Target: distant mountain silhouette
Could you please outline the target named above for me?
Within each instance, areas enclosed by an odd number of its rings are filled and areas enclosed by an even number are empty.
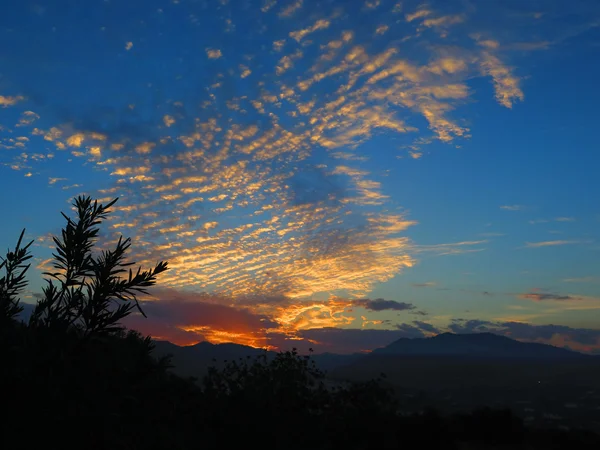
[[[566,349],[538,343],[528,343],[519,341],[506,337],[487,332],[483,333],[461,334],[445,333],[427,338],[402,338],[385,347],[374,350],[372,355],[437,356],[462,356],[488,358],[502,358],[553,359],[576,358],[591,357],[586,355]]]
[[[157,357],[171,355],[171,361],[174,372],[181,376],[190,376],[199,377],[206,373],[209,366],[223,367],[226,361],[253,358],[265,354],[268,360],[274,358],[277,352],[270,351],[233,343],[214,344],[207,342],[202,342],[189,346],[179,346],[168,341],[154,341],[156,346],[154,352]],[[320,370],[329,371],[341,366],[349,364],[365,356],[361,353],[351,354],[343,354],[323,353],[311,355]]]
[[[600,358],[544,344],[520,342],[507,337],[488,333],[460,334],[444,333],[430,338],[400,339],[382,348],[376,349],[367,356],[332,370],[330,374],[333,379],[358,381],[371,379],[384,373],[389,383],[401,387],[436,391],[445,389],[504,388],[529,388],[541,386],[600,386]]]
[[[444,333],[430,338],[402,338],[384,347],[376,349],[369,354],[357,354],[345,355],[329,353],[315,354],[311,356],[319,368],[328,372],[337,378],[344,377],[364,379],[378,376],[382,371],[391,375],[399,370],[404,374],[402,378],[413,370],[417,379],[421,378],[420,372],[426,371],[430,374],[447,366],[453,366],[459,363],[466,369],[477,371],[481,365],[504,367],[509,360],[515,362],[521,361],[518,366],[534,364],[536,376],[542,365],[559,365],[569,361],[595,364],[600,362],[600,358],[545,344],[520,342],[510,338],[490,333],[457,334]],[[223,367],[226,361],[253,358],[264,354],[269,361],[278,353],[233,343],[215,344],[203,342],[190,346],[179,346],[167,341],[155,341],[156,347],[153,353],[158,357],[170,354],[174,372],[181,376],[202,377],[210,366]]]
[[[178,375],[187,377],[190,376],[198,377],[204,375],[210,366],[223,367],[225,362],[229,361],[255,357],[266,354],[268,359],[273,358],[277,353],[233,343],[214,344],[207,342],[201,342],[197,344],[189,346],[179,346],[167,341],[155,341],[154,355],[158,357],[171,355],[171,362],[174,367],[173,370]]]

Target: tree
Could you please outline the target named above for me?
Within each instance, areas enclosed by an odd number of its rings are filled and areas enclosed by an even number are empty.
[[[146,288],[155,284],[156,276],[167,270],[167,263],[161,261],[152,269],[143,271],[139,267],[135,273],[129,268],[136,262],[125,262],[125,255],[131,244],[130,238],[124,239],[120,237],[114,249],[101,251],[97,256],[93,254],[99,231],[98,225],[106,218],[117,199],[113,200],[106,205],[99,204],[88,197],[79,196],[73,203],[76,210],[75,221],[61,212],[67,223],[61,234],[61,238],[53,237],[56,248],[53,265],[57,272],[45,272],[47,285],[43,289],[43,297],[36,306],[30,319],[30,327],[57,327],[67,329],[75,329],[84,335],[109,333],[120,329],[119,322],[136,308],[144,315],[137,298],[138,294],[147,292]]]
[[[156,282],[157,276],[168,269],[167,263],[161,261],[150,270],[132,270],[133,263],[126,259],[132,240],[121,237],[112,249],[96,251],[100,224],[107,218],[116,199],[105,205],[82,195],[73,201],[76,213],[73,219],[62,213],[67,222],[59,237],[54,237],[55,248],[52,272],[44,272],[46,284],[41,300],[37,304],[27,324],[17,322],[17,316],[22,311],[19,296],[27,286],[26,275],[32,242],[23,246],[24,229],[13,252],[9,251],[0,263],[5,275],[0,280],[0,381],[4,409],[10,411],[14,420],[2,423],[12,434],[0,434],[3,439],[27,434],[23,417],[35,424],[38,430],[51,436],[61,429],[74,440],[95,437],[104,439],[102,448],[122,448],[119,443],[128,436],[132,439],[141,439],[125,421],[105,430],[99,425],[108,418],[119,419],[128,411],[139,413],[148,402],[158,404],[168,401],[153,394],[157,385],[169,390],[171,375],[167,374],[168,359],[156,361],[151,355],[154,345],[150,337],[145,338],[133,331],[126,331],[119,323],[136,309],[144,314],[137,297]]]
[[[29,248],[33,242],[33,240],[23,247],[21,246],[25,231],[23,230],[18,240],[14,251],[7,251],[5,258],[0,257],[0,271],[4,269],[5,275],[0,280],[0,327],[6,327],[9,322],[13,321],[18,314],[22,312],[23,308],[19,304],[19,295],[27,285],[27,281],[25,275],[31,264],[24,263],[32,257],[30,253]]]

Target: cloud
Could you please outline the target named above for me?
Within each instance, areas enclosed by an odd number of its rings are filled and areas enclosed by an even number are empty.
[[[412,13],[404,15],[407,22],[411,22],[417,19],[423,18],[431,15],[433,13],[429,10],[424,8],[422,8]]]
[[[472,319],[468,320],[464,319],[452,319],[448,327],[451,332],[459,334],[464,333],[488,332],[495,331],[494,323],[486,320]]]
[[[266,342],[266,330],[277,327],[276,323],[265,316],[253,313],[226,303],[228,299],[205,294],[184,293],[166,290],[162,290],[160,300],[145,301],[140,304],[148,318],[136,314],[126,318],[123,325],[137,330],[156,339],[168,340],[181,345],[196,343],[202,340],[208,340],[214,343],[227,342],[234,342],[259,347],[263,346]]]
[[[549,344],[561,347],[568,347],[576,351],[591,352],[597,351],[600,344],[600,329],[577,328],[561,325],[547,324],[549,325],[539,325],[522,322],[506,321],[453,319],[448,327],[452,332],[459,333],[489,332],[528,342],[536,342]]]
[[[377,311],[392,310],[399,311],[410,310],[415,309],[415,306],[409,303],[395,301],[378,298],[379,299],[363,299],[352,301],[356,305],[372,311]]]
[[[411,304],[380,299],[362,299],[358,300],[334,298],[324,301],[300,301],[280,296],[262,296],[228,297],[205,293],[186,292],[163,288],[153,290],[154,300],[144,299],[141,304],[147,319],[138,314],[129,316],[123,323],[128,327],[162,340],[168,340],[180,345],[187,345],[206,340],[214,343],[231,342],[258,347],[277,349],[288,349],[292,347],[314,347],[318,352],[335,351],[346,353],[371,349],[388,343],[402,336],[422,336],[424,332],[430,332],[434,329],[425,322],[415,321],[415,325],[406,325],[394,330],[360,328],[354,329],[340,328],[349,325],[355,320],[348,315],[356,305],[375,312],[387,310],[401,311],[415,309]],[[363,324],[381,325],[384,321],[370,321],[363,317]]]
[[[424,333],[416,326],[407,325],[394,330],[365,329],[319,328],[304,330],[298,336],[309,343],[303,346],[310,345],[316,352],[320,353],[329,352],[343,354],[363,352],[367,352],[377,348],[385,346],[401,338],[408,337],[423,337]],[[303,342],[299,341],[295,345],[297,346]]]
[[[365,3],[365,8],[369,10],[375,9],[379,7],[381,3],[381,0],[366,0]]]
[[[438,284],[434,281],[427,281],[429,282],[416,283],[412,283],[411,286],[416,287],[432,287],[437,285]]]
[[[123,79],[109,91],[98,85],[97,104],[77,101],[81,96],[76,83],[65,82],[73,68],[57,64],[61,81],[58,87],[48,77],[47,104],[41,124],[27,136],[30,141],[11,142],[19,152],[0,152],[1,162],[32,174],[51,166],[37,154],[40,147],[59,158],[68,158],[86,175],[92,170],[99,183],[81,182],[80,190],[106,198],[120,196],[108,233],[133,236],[137,261],[149,265],[159,259],[169,260],[172,268],[161,280],[164,286],[210,292],[223,298],[262,295],[302,300],[331,295],[348,299],[366,298],[376,284],[390,280],[415,264],[416,256],[445,255],[484,251],[487,240],[478,240],[417,246],[404,235],[407,229],[417,225],[416,219],[398,211],[391,184],[369,162],[372,138],[409,145],[412,156],[428,157],[422,147],[439,141],[455,145],[472,134],[466,125],[473,120],[463,106],[478,100],[479,91],[470,88],[474,79],[489,76],[499,80],[513,75],[492,70],[493,63],[482,73],[483,52],[491,53],[503,67],[509,56],[501,44],[485,46],[469,37],[471,20],[462,11],[408,10],[406,20],[416,26],[395,27],[402,6],[396,2],[380,2],[375,11],[361,9],[375,21],[367,28],[325,3],[261,1],[238,11],[230,5],[207,3],[206,11],[187,4],[185,20],[197,20],[196,25],[211,25],[211,41],[202,46],[209,58],[228,57],[213,64],[179,56],[199,51],[187,32],[174,37],[173,45],[182,51],[155,55],[163,70],[159,76],[143,57],[137,62],[151,94],[138,96],[140,80]],[[310,307],[268,312],[276,318],[292,316],[291,323],[307,328],[311,323],[344,320],[340,305],[325,302]],[[222,35],[212,24],[214,14],[232,16]],[[440,29],[453,34],[450,47],[436,35]],[[144,48],[161,44],[149,33]],[[231,21],[247,34],[233,36]],[[181,26],[165,16],[165,26]],[[55,52],[48,52],[49,64],[55,62]],[[123,64],[116,54],[109,64]],[[373,33],[390,28],[374,40]],[[62,174],[42,172],[56,179]],[[294,20],[280,20],[290,13]]]
[[[489,52],[484,51],[481,56],[481,68],[482,72],[492,77],[497,101],[502,105],[511,109],[515,101],[524,101],[524,94],[520,87],[520,79],[513,74],[511,68],[503,64],[499,58]]]
[[[551,241],[529,242],[527,242],[525,246],[528,248],[536,248],[552,246],[557,246],[578,244],[582,242],[578,240],[553,240]]]
[[[218,59],[222,57],[222,53],[220,49],[215,49],[207,48],[206,51],[206,53],[209,59]]]
[[[439,255],[452,255],[477,252],[485,250],[485,248],[473,248],[471,247],[487,243],[487,240],[479,240],[475,241],[466,241],[451,243],[447,243],[427,245],[419,245],[414,248],[417,253],[430,252]]]
[[[461,14],[453,15],[442,16],[434,18],[427,18],[423,20],[422,25],[429,28],[443,28],[452,25],[461,23],[465,21],[465,16]]]
[[[337,298],[324,302],[299,301],[283,297],[258,297],[236,298],[161,289],[154,292],[161,300],[143,301],[142,306],[149,319],[134,314],[126,319],[125,324],[157,339],[165,339],[181,345],[191,344],[204,340],[215,343],[232,342],[258,347],[283,350],[295,347],[305,351],[311,346],[318,353],[326,352],[345,353],[365,352],[387,345],[400,338],[421,338],[449,331],[456,333],[490,332],[520,340],[547,343],[560,346],[568,346],[579,351],[591,352],[600,348],[600,330],[574,328],[562,325],[537,325],[509,320],[450,319],[447,325],[436,325],[420,320],[392,325],[389,321],[363,321],[377,328],[349,328],[350,322],[342,320],[344,312],[356,305],[356,301]],[[305,317],[311,317],[314,321],[304,321]]]
[[[263,13],[266,13],[267,12],[276,5],[277,1],[278,0],[263,0],[261,9]]]
[[[586,277],[581,277],[567,278],[562,280],[563,282],[580,283],[591,283],[600,282],[600,277],[588,276]]]
[[[305,37],[310,34],[316,31],[326,29],[330,26],[330,21],[323,19],[318,19],[313,25],[301,30],[294,31],[289,33],[289,36],[299,42]]]
[[[32,124],[41,117],[36,113],[32,111],[24,111],[21,115],[21,117],[17,126],[18,127],[30,126]]]
[[[288,18],[294,15],[298,10],[302,8],[303,4],[303,0],[296,0],[296,1],[290,4],[283,9],[278,13],[278,16],[282,18]]]
[[[389,27],[388,25],[382,24],[384,25],[380,25],[376,28],[375,33],[377,35],[382,35],[384,34],[388,31]]]
[[[22,101],[26,99],[22,96],[6,96],[0,95],[0,106],[5,108],[9,106],[13,106]]]
[[[281,75],[294,66],[294,62],[299,59],[303,56],[303,52],[301,50],[297,50],[294,54],[288,55],[283,56],[279,61],[276,67],[276,74]]]
[[[168,114],[163,116],[163,123],[164,123],[166,127],[171,127],[174,123],[175,125],[176,121],[174,117]]]
[[[58,182],[61,181],[67,181],[67,178],[55,177],[57,178],[49,177],[48,182],[49,185],[53,185]]]
[[[422,321],[413,321],[412,323],[418,328],[425,332],[433,334],[438,334],[442,332],[441,330],[433,325],[430,324]]]
[[[527,293],[518,295],[519,298],[532,300],[535,301],[544,301],[549,300],[558,301],[573,300],[578,298],[567,295],[563,295],[548,293],[537,293]]]
[[[523,210],[526,208],[522,205],[518,205],[514,204],[516,205],[504,205],[500,206],[500,209],[511,211],[518,211]]]

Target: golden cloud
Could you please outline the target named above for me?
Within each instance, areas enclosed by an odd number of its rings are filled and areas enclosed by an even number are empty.
[[[1,107],[5,107],[12,106],[26,99],[22,96],[6,96],[0,95],[0,105]]]

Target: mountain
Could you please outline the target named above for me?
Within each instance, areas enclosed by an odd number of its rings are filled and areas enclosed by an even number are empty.
[[[254,358],[260,355],[266,355],[269,359],[274,357],[276,353],[256,348],[232,343],[214,344],[207,342],[201,342],[197,344],[189,346],[179,346],[167,341],[154,341],[155,347],[153,352],[156,357],[160,357],[170,355],[173,368],[173,372],[181,376],[189,376],[200,377],[206,373],[207,369],[211,366],[222,367],[226,361],[236,360],[250,358]]]
[[[552,386],[600,386],[600,358],[549,345],[523,342],[490,333],[459,334],[444,333],[430,338],[400,339],[382,348],[375,350],[365,357],[333,370],[329,376],[339,380],[368,380],[385,374],[389,383],[404,388],[430,390],[458,389],[523,388],[534,388]]]
[[[209,366],[223,367],[226,361],[254,358],[260,355],[265,355],[269,361],[278,353],[232,343],[214,344],[203,342],[190,346],[179,346],[167,341],[154,341],[155,345],[154,355],[158,357],[170,355],[173,371],[179,375],[187,377],[189,376],[200,377],[205,374]],[[310,355],[320,370],[329,371],[341,366],[351,363],[364,356],[364,354],[358,354],[344,355],[328,353]]]
[[[342,355],[329,353],[311,355],[318,368],[325,371],[334,378],[364,380],[376,377],[383,373],[400,384],[420,386],[439,385],[442,377],[444,383],[471,383],[480,382],[519,383],[527,377],[527,383],[545,378],[545,373],[551,373],[562,378],[576,375],[577,371],[592,367],[600,366],[600,358],[544,344],[520,342],[506,337],[489,333],[460,334],[445,333],[429,338],[403,338],[367,354]],[[181,347],[166,341],[155,341],[155,356],[171,355],[174,372],[182,376],[202,377],[210,366],[223,367],[226,361],[245,359],[265,354],[270,361],[277,353],[238,344],[214,344],[203,342],[190,346]]]
[[[434,356],[464,356],[486,358],[508,358],[517,359],[521,358],[534,359],[547,359],[582,358],[590,356],[545,344],[520,342],[510,338],[486,332],[486,333],[461,334],[445,333],[433,337],[412,339],[402,338],[385,347],[374,350],[371,355],[399,355],[407,356],[411,355]]]
[[[364,353],[345,354],[323,353],[319,354],[311,355],[311,359],[314,360],[318,368],[324,371],[328,372],[337,368],[354,362],[365,357]]]

